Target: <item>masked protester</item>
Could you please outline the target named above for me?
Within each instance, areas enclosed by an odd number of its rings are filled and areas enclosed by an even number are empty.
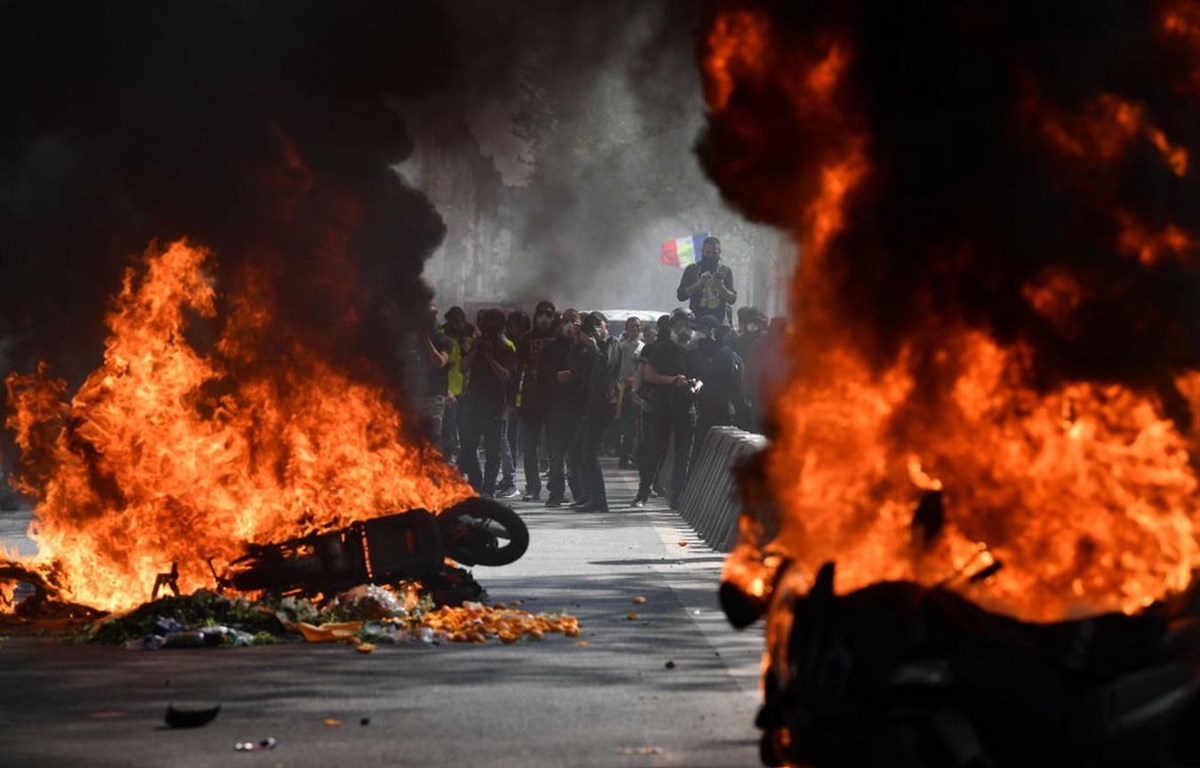
[[[646,362],[642,375],[643,387],[649,388],[649,426],[643,437],[646,442],[645,461],[639,469],[639,490],[631,506],[642,507],[647,501],[659,467],[666,458],[667,447],[674,439],[673,465],[668,500],[673,508],[677,506],[685,481],[696,424],[696,380],[688,375],[688,348],[692,341],[691,323],[694,319],[690,312],[680,309],[672,313],[670,338],[660,340],[643,354]]]
[[[698,332],[695,347],[688,354],[688,373],[703,384],[696,397],[697,422],[690,462],[694,466],[708,432],[712,427],[733,425],[736,413],[742,409],[743,361],[729,346],[722,344],[717,335],[721,326],[714,317],[706,316],[697,320]]]
[[[503,337],[504,313],[493,309],[481,313],[475,341],[462,360],[462,370],[468,376],[465,391],[461,400],[460,429],[461,445],[459,463],[468,480],[478,493],[487,497],[494,496],[497,476],[500,466],[502,431],[506,407],[511,405],[516,384],[517,368],[516,356]],[[481,475],[478,458],[478,451],[481,439],[484,445],[485,465]]]
[[[721,263],[721,246],[718,238],[710,237],[703,242],[701,261],[688,266],[684,272],[677,290],[677,299],[682,302],[687,301],[694,317],[713,316],[722,324],[729,325],[730,307],[737,299],[732,272],[729,267]]]
[[[576,448],[583,415],[583,381],[578,370],[580,361],[579,341],[580,313],[574,309],[568,309],[563,312],[558,329],[558,336],[543,350],[538,367],[538,379],[548,384],[546,429],[550,463],[547,484],[548,497],[546,503],[547,507],[559,507],[566,501],[565,495],[569,482],[573,500],[581,498],[577,463],[571,454]]]
[[[403,353],[405,364],[406,387],[422,417],[422,431],[433,445],[441,446],[444,416],[448,391],[447,379],[453,342],[437,328],[437,307],[431,303],[427,308],[424,325],[415,329],[406,335]]]
[[[526,483],[522,501],[540,501],[541,483],[539,461],[539,449],[545,439],[554,381],[554,372],[542,369],[543,353],[557,337],[558,315],[554,304],[548,301],[541,301],[536,306],[531,328],[517,340],[517,353],[520,377],[520,431]]]
[[[459,410],[458,398],[462,395],[465,378],[461,365],[462,359],[470,347],[474,328],[467,322],[464,310],[457,306],[451,306],[444,315],[445,322],[439,330],[451,340],[450,358],[447,370],[447,395],[444,408],[442,441],[443,451],[451,462],[457,461],[460,447]]]
[[[739,428],[752,432],[761,432],[761,412],[763,405],[761,401],[760,384],[758,377],[761,367],[757,358],[759,342],[765,337],[768,319],[761,311],[754,307],[741,307],[738,311],[739,333],[732,341],[731,346],[741,359],[743,364],[743,393],[742,404],[736,416],[736,423]]]
[[[632,316],[626,320],[623,333],[619,341],[621,364],[618,380],[618,406],[617,410],[619,467],[623,469],[634,466],[637,453],[637,431],[636,426],[637,412],[633,402],[633,387],[637,364],[644,345],[642,339],[641,322],[638,317]]]
[[[518,369],[513,403],[506,409],[502,438],[502,477],[500,486],[497,491],[497,497],[507,499],[521,495],[516,486],[516,467],[521,455],[519,438],[520,424],[519,416],[523,403],[523,372],[519,354],[517,358]],[[505,327],[506,344],[516,353],[518,341],[533,327],[528,314],[521,310],[514,310],[508,314]]]
[[[584,381],[584,415],[579,441],[579,464],[581,497],[572,506],[583,511],[608,512],[608,506],[605,483],[599,457],[606,431],[615,416],[618,399],[618,379],[621,368],[621,346],[609,335],[607,319],[600,311],[583,316],[580,329],[580,374]]]

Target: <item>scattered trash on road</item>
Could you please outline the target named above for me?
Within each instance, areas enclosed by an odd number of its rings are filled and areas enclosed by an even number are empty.
[[[638,605],[647,604],[647,597],[639,595],[632,598],[632,603]]]
[[[634,621],[638,619],[639,615],[637,611],[629,611],[625,617],[630,621]]]
[[[256,743],[252,742],[240,742],[235,745],[235,751],[262,751],[274,749],[277,745],[277,740],[272,737],[260,741]]]
[[[337,727],[342,725],[342,721],[338,719],[332,718],[325,718],[322,722],[323,725],[331,727]]]
[[[188,728],[205,726],[216,718],[220,710],[220,706],[197,709],[182,709],[169,705],[164,718],[165,723],[172,728]]]
[[[667,660],[664,665],[666,669],[673,669],[676,667],[676,663],[672,660]]]

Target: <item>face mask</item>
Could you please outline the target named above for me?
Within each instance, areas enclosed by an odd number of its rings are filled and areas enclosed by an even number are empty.
[[[596,330],[596,334],[598,341],[602,342],[606,341],[609,337],[609,331],[603,328],[599,328]]]
[[[759,332],[759,326],[754,323],[748,323],[746,326],[746,332],[751,334]]]

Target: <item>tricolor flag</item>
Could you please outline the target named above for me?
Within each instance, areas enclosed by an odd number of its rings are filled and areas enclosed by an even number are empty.
[[[668,241],[662,245],[661,260],[663,264],[684,268],[698,261],[701,255],[703,243],[710,235],[706,232],[687,237]]]

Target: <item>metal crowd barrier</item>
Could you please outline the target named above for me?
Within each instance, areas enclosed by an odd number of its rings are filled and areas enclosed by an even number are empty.
[[[696,460],[689,469],[687,481],[677,509],[681,515],[696,531],[707,544],[717,551],[728,552],[733,548],[737,534],[737,521],[741,506],[732,469],[745,458],[764,449],[768,442],[764,436],[744,431],[734,427],[712,427],[703,438],[704,442]]]

